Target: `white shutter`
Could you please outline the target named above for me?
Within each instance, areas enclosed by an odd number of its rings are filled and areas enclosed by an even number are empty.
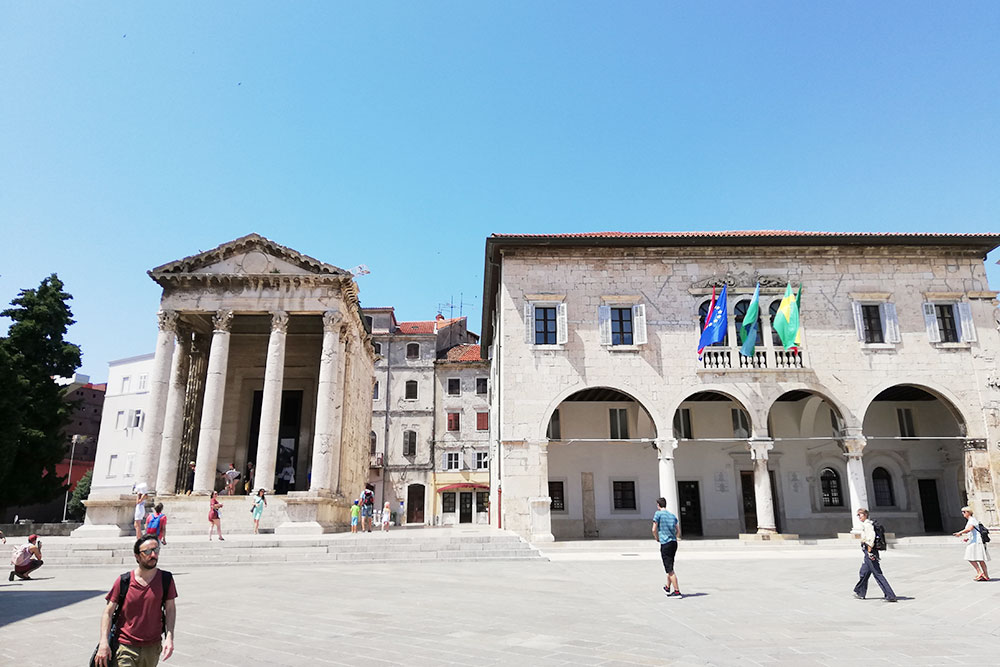
[[[941,339],[936,316],[934,304],[929,302],[924,302],[922,307],[926,330],[929,342],[934,343],[940,342]]]
[[[859,341],[864,342],[865,340],[862,310],[862,304],[857,301],[853,301],[852,304],[853,313],[857,336]]]
[[[961,302],[954,305],[957,315],[956,319],[960,322],[961,329],[960,340],[964,342],[976,342],[976,333],[971,312],[971,305],[966,302]]]
[[[633,340],[636,345],[643,345],[647,343],[645,304],[638,304],[632,307],[633,323]]]
[[[144,429],[144,423],[146,414],[143,410],[139,414],[139,420],[138,427],[140,431]]]
[[[564,303],[559,303],[557,310],[557,344],[565,344],[568,340],[568,322],[567,305]]]
[[[601,345],[612,345],[611,317],[611,306],[602,305],[598,307],[599,341]]]
[[[534,332],[534,308],[532,302],[526,302],[523,307],[525,332],[525,343],[529,345],[533,345],[535,341]]]
[[[128,410],[127,415],[127,419],[125,425],[125,429],[132,429],[135,416],[135,410]]]
[[[894,303],[888,302],[883,304],[880,310],[882,315],[885,339],[886,343],[897,343],[901,342],[901,337],[896,308]]]

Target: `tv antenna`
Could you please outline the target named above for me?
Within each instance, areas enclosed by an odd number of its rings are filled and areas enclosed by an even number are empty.
[[[447,308],[449,312],[449,319],[454,319],[454,308],[459,307],[459,317],[464,316],[464,306],[467,305],[471,306],[475,304],[472,303],[464,302],[464,293],[460,293],[459,301],[456,303],[452,295],[451,301],[447,303],[438,303],[438,311],[443,313],[444,309]]]

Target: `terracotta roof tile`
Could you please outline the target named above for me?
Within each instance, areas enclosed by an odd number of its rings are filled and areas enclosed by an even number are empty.
[[[482,362],[480,345],[466,344],[460,344],[448,350],[445,358],[447,361],[462,362]]]
[[[716,237],[726,238],[757,237],[842,237],[846,236],[859,237],[891,238],[898,237],[937,238],[953,238],[973,236],[995,236],[991,234],[937,233],[858,232],[831,232],[780,230],[731,230],[727,231],[688,231],[666,232],[620,232],[616,231],[577,233],[547,234],[492,234],[491,237],[500,239],[511,238],[552,238],[556,239],[589,238],[691,238]]]
[[[423,321],[399,322],[397,326],[397,332],[404,334],[431,334],[435,333],[435,325],[439,328],[461,321],[463,318],[442,318],[437,320]]]

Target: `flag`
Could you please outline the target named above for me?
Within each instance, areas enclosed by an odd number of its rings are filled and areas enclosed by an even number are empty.
[[[799,329],[799,314],[795,296],[789,283],[783,298],[775,315],[773,323],[773,327],[780,339],[785,350],[795,347],[796,339]]]
[[[740,350],[740,354],[747,357],[754,356],[755,347],[759,322],[759,297],[760,285],[757,283],[754,294],[743,319],[742,323],[743,343]]]
[[[700,359],[704,348],[724,339],[727,333],[728,325],[727,302],[727,287],[725,284],[716,303],[713,287],[713,301],[706,318],[705,325],[699,341],[698,353]]]
[[[801,344],[802,329],[801,322],[802,292],[802,284],[801,282],[797,293],[796,302],[796,307],[800,315],[799,327],[796,333],[793,350],[797,351]]]

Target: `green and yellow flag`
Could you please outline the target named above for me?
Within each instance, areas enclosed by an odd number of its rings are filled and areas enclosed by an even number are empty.
[[[792,290],[791,284],[789,283],[783,298],[775,315],[773,326],[779,337],[785,350],[798,347],[799,341],[798,337],[800,328],[797,298]]]

